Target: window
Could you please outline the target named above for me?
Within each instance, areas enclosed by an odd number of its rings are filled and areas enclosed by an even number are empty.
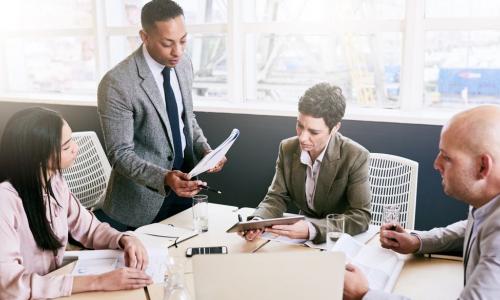
[[[388,111],[405,113],[424,109],[438,111],[461,108],[481,103],[500,103],[500,7],[499,2],[487,0],[201,0],[178,0],[184,10],[188,29],[188,54],[192,60],[195,74],[193,90],[196,106],[214,104],[231,107],[254,105],[264,110],[268,107],[295,107],[296,102],[306,89],[316,83],[326,81],[341,87],[352,109],[358,108],[372,114]],[[99,79],[111,68],[140,46],[140,10],[147,0],[56,0],[44,1],[26,0],[21,2],[11,1],[0,5],[0,94],[28,92],[41,94],[82,95],[94,100]]]
[[[97,79],[97,73],[96,46],[93,31],[93,0],[53,0],[47,3],[33,0],[25,1],[11,1],[1,4],[0,15],[0,68],[1,90],[11,92],[79,93],[84,93],[94,89]]]

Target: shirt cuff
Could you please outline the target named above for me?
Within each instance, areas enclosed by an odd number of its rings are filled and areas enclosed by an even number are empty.
[[[420,236],[415,232],[411,232],[410,234],[417,237],[419,241],[420,242],[418,251],[416,252],[421,253],[422,249],[422,240]]]
[[[134,232],[130,231],[128,231],[120,233],[118,237],[117,237],[115,241],[116,241],[116,247],[114,243],[110,245],[110,248],[113,249],[118,249],[123,250],[119,242],[122,237],[125,236],[135,236]]]
[[[316,238],[317,232],[315,227],[311,222],[307,221],[308,228],[309,232],[309,236],[308,239],[310,241],[314,240],[315,236]]]

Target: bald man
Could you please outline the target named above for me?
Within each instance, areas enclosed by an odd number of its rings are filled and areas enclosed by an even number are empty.
[[[400,253],[428,253],[463,250],[464,266],[464,287],[458,299],[500,299],[500,106],[484,105],[457,114],[443,127],[440,138],[439,151],[433,166],[441,173],[444,192],[448,195],[469,204],[471,208],[468,219],[450,225],[444,228],[436,228],[429,231],[408,234],[399,226],[396,231],[389,230],[389,225],[381,227],[380,238],[382,246]],[[380,291],[369,290],[367,280],[358,268],[348,265],[346,269],[344,288],[344,299],[406,299],[405,297],[387,294]]]

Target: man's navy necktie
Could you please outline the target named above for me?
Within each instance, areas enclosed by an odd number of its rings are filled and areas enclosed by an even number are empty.
[[[174,149],[174,160],[173,169],[180,170],[182,166],[183,162],[183,156],[181,136],[178,109],[175,97],[170,82],[170,68],[165,67],[162,71],[164,81],[163,83],[167,113],[169,119]]]

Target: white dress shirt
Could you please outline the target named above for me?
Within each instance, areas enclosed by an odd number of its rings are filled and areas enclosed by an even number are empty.
[[[184,124],[182,116],[184,110],[180,88],[179,84],[174,68],[170,68],[170,83],[176,100],[178,111],[179,120],[179,124],[182,146],[182,151],[184,152],[186,145],[186,138],[184,134]],[[165,104],[165,94],[163,84],[164,81],[162,72],[165,66],[159,63],[151,57],[146,48],[143,44],[142,49],[147,64],[152,73],[162,98]]]
[[[313,162],[308,152],[303,150],[301,152],[300,158],[300,162],[307,167],[306,171],[305,190],[307,204],[310,209],[314,210],[314,198],[316,187],[317,180],[319,175],[322,161],[331,138],[331,134],[323,150]],[[316,229],[311,222],[307,222],[309,229],[309,240],[313,240],[317,234]]]

